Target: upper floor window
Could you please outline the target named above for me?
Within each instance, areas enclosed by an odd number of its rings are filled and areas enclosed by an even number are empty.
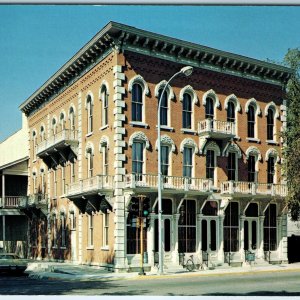
[[[166,126],[169,125],[168,118],[169,109],[168,104],[168,95],[166,90],[165,90],[163,95],[162,96],[160,106],[160,125]],[[159,99],[160,99],[162,91],[162,88],[159,92]]]
[[[248,109],[247,121],[248,137],[251,138],[255,138],[255,109],[253,105],[250,105]]]
[[[137,83],[134,83],[132,87],[132,121],[136,121],[141,122],[143,121],[143,91],[141,85]]]
[[[41,142],[45,140],[45,130],[44,126],[41,126],[40,131],[40,136]]]
[[[70,129],[70,130],[74,131],[75,129],[75,112],[73,107],[70,107],[69,113]]]
[[[36,159],[37,145],[37,135],[36,131],[33,131],[32,133],[33,149],[33,158]]]
[[[59,121],[60,123],[60,127],[61,131],[65,129],[65,117],[63,112],[62,114],[61,112]]]
[[[227,122],[235,122],[235,106],[233,102],[231,101],[228,102],[227,113]]]
[[[57,123],[56,118],[53,118],[52,121],[52,134],[53,136],[57,134]]]
[[[206,178],[211,179],[214,181],[215,167],[215,151],[211,150],[207,150],[206,155]]]
[[[275,158],[271,156],[268,158],[267,165],[267,182],[268,184],[272,184],[274,183],[275,167]]]
[[[193,149],[190,147],[184,147],[183,152],[183,176],[191,178],[192,177],[193,165]]]
[[[86,152],[87,158],[87,164],[88,178],[89,178],[93,176],[93,152],[92,148],[88,148]]]
[[[214,102],[212,98],[208,97],[206,100],[205,111],[205,118],[208,119],[214,119]]]
[[[236,165],[236,153],[233,152],[229,152],[228,155],[228,180],[232,180],[235,181],[237,180],[236,175],[237,166]]]
[[[107,88],[104,84],[101,89],[101,93],[102,107],[102,126],[104,126],[108,125],[108,93]]]
[[[183,107],[182,118],[183,128],[190,129],[192,129],[192,100],[191,96],[187,93],[184,93],[183,98]]]
[[[161,147],[161,169],[162,175],[167,176],[169,175],[169,158],[170,150],[169,146],[163,145]]]
[[[93,106],[92,99],[90,95],[88,95],[86,105],[87,103],[87,116],[88,122],[87,126],[88,133],[91,133],[93,130]]]
[[[102,156],[103,154],[102,161],[102,165],[103,175],[108,175],[108,147],[106,143],[105,143],[101,145],[102,149]]]
[[[141,174],[143,173],[144,159],[144,143],[139,141],[134,141],[132,145],[132,172],[134,173]]]
[[[249,155],[248,160],[248,182],[257,182],[256,169],[256,157],[253,155]]]
[[[274,139],[274,124],[275,126],[274,117],[274,113],[273,109],[269,108],[268,110],[267,121],[267,140],[273,141]]]

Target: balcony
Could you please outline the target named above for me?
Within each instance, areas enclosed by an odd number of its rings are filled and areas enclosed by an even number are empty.
[[[162,189],[166,192],[174,193],[182,191],[186,192],[209,193],[212,191],[213,183],[211,179],[196,178],[192,178],[176,176],[162,176]],[[132,173],[134,174],[129,174],[125,175],[125,187],[133,189],[143,189],[146,191],[157,191],[158,181],[158,174],[136,174]]]
[[[218,139],[229,139],[235,137],[236,133],[235,127],[235,123],[231,122],[208,119],[204,120],[199,122],[198,125],[198,135],[201,137],[213,138]]]
[[[77,131],[64,129],[52,136],[38,144],[36,152],[37,156],[41,158],[46,164],[49,168],[56,167],[61,161],[65,162],[72,159],[77,157],[78,140],[78,136]]]
[[[114,183],[113,176],[107,175],[98,175],[93,177],[81,180],[72,184],[68,185],[67,188],[66,197],[69,198],[87,195],[90,194],[97,194],[101,192],[102,191],[112,191],[114,187]]]
[[[227,194],[233,196],[270,196],[285,197],[287,194],[287,186],[283,184],[270,184],[250,182],[234,181],[226,181],[221,184],[221,194]]]
[[[0,207],[5,208],[18,208],[28,201],[28,197],[26,196],[5,196],[4,198],[0,198]]]

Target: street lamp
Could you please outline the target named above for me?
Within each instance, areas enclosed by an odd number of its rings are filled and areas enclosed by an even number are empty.
[[[182,68],[179,72],[175,73],[167,82],[164,87],[160,96],[158,104],[158,114],[157,121],[158,119],[157,125],[158,131],[157,129],[158,137],[158,218],[159,246],[159,274],[163,274],[163,263],[162,242],[162,183],[161,162],[161,136],[160,111],[162,98],[165,91],[172,79],[181,74],[184,74],[185,76],[189,76],[191,75],[193,71],[193,67],[189,66],[187,66]]]

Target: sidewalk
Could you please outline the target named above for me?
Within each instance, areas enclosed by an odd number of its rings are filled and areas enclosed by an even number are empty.
[[[49,279],[82,281],[86,280],[113,279],[148,279],[161,278],[173,276],[213,276],[229,274],[239,274],[253,272],[272,272],[295,271],[300,271],[300,263],[273,265],[257,265],[242,267],[234,267],[222,266],[212,270],[198,270],[191,272],[188,271],[179,266],[171,269],[164,268],[164,274],[162,275],[158,274],[158,270],[153,267],[151,272],[146,272],[145,276],[138,275],[138,272],[120,273],[110,272],[99,267],[83,265],[75,265],[71,263],[41,262],[34,262],[29,264],[26,273],[28,273],[30,278],[39,279]]]

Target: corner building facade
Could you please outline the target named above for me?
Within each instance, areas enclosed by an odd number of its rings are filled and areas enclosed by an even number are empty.
[[[38,194],[47,199],[48,211],[46,220],[38,220],[30,244],[32,257],[98,265],[118,271],[134,270],[140,263],[140,232],[130,210],[133,199],[143,194],[150,202],[150,217],[143,231],[143,246],[148,255],[147,267],[153,266],[158,248],[158,220],[157,185],[158,181],[157,128],[158,100],[168,79],[186,65],[194,66],[190,77],[178,76],[168,85],[162,98],[161,112],[163,253],[165,266],[178,265],[178,253],[192,254],[212,265],[248,265],[248,253],[254,253],[256,263],[279,263],[287,261],[287,214],[285,204],[286,186],[281,170],[281,145],[280,132],[285,128],[285,85],[291,74],[288,68],[221,51],[141,30],[121,24],[110,22],[42,86],[19,107],[28,117],[30,146],[29,177],[29,195]]]

